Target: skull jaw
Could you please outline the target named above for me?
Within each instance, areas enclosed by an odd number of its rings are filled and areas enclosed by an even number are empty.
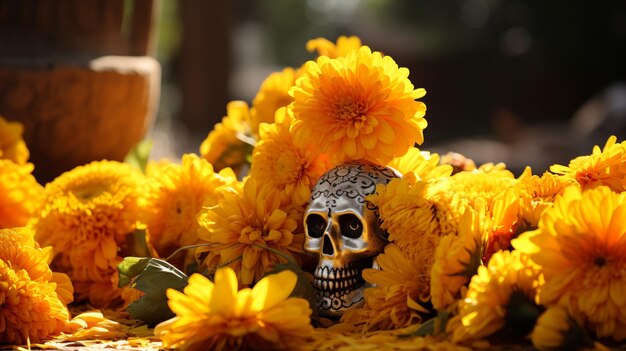
[[[317,298],[317,305],[320,316],[333,317],[337,318],[342,316],[347,310],[360,307],[364,302],[363,292],[365,288],[370,287],[369,283],[363,285],[349,292],[336,291],[332,292],[316,290]]]
[[[343,264],[338,264],[332,260],[328,259],[321,259],[314,274],[314,286],[317,297],[317,305],[320,315],[331,317],[340,317],[348,310],[362,305],[364,301],[363,293],[366,288],[372,286],[364,281],[362,277],[362,270],[373,266],[373,258],[370,257],[360,260]]]

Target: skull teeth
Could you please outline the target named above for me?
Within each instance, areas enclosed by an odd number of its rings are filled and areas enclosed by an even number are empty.
[[[361,270],[350,268],[335,268],[329,267],[323,266],[325,267],[318,267],[314,274],[315,278],[326,280],[344,280],[349,279],[360,276]]]
[[[364,284],[364,280],[360,279],[352,279],[343,281],[321,280],[316,279],[314,283],[315,287],[318,292],[325,293],[333,293],[339,291],[346,294],[356,289]]]
[[[360,276],[361,270],[348,267],[344,268],[336,268],[324,266],[325,267],[318,267],[314,275],[315,278],[314,283],[315,288],[320,291],[328,292],[345,291],[346,293],[357,288],[365,282]]]

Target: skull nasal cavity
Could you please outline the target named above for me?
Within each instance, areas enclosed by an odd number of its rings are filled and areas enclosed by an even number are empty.
[[[332,243],[328,235],[325,235],[324,237],[323,248],[322,250],[324,255],[332,255],[334,254],[334,250],[332,244]]]

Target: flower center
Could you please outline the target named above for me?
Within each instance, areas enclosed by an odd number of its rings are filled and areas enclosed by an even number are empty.
[[[607,260],[603,257],[599,256],[594,259],[594,264],[598,267],[602,267],[606,265],[607,264]]]
[[[595,172],[587,171],[582,171],[578,173],[577,172],[576,179],[580,184],[586,185],[587,184],[591,184],[598,181],[600,178]]]
[[[367,108],[365,104],[359,101],[355,101],[351,99],[341,99],[334,104],[334,108],[336,120],[344,126],[351,124],[362,124],[366,119]]]
[[[619,261],[612,257],[610,253],[602,252],[597,253],[593,253],[588,262],[589,268],[584,278],[584,286],[599,286],[615,279],[620,280],[622,275],[620,267],[623,264],[619,258]]]
[[[297,181],[301,177],[303,170],[301,166],[302,163],[299,156],[291,150],[285,150],[285,152],[280,154],[276,156],[274,170],[275,170],[274,175],[276,182],[285,185]]]
[[[97,197],[101,194],[107,189],[99,185],[84,185],[72,190],[72,192],[76,198],[82,201],[88,201]]]

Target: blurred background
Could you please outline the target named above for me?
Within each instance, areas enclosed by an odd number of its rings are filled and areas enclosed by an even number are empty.
[[[224,117],[226,103],[232,99],[251,102],[264,78],[286,66],[297,67],[315,56],[304,49],[307,40],[322,36],[334,42],[339,35],[357,35],[371,48],[392,56],[399,65],[409,68],[411,82],[428,90],[426,97],[428,127],[425,131],[425,142],[419,149],[442,153],[453,151],[462,153],[479,163],[504,162],[518,175],[525,165],[531,165],[535,173],[541,173],[554,163],[566,164],[575,155],[589,154],[594,144],[603,144],[612,133],[622,140],[626,138],[626,0],[609,0],[592,3],[588,1],[444,0],[257,0],[216,1],[188,0],[174,1],[118,0],[126,18],[136,18],[142,4],[150,3],[151,35],[145,38],[140,55],[153,56],[161,66],[161,83],[158,110],[147,136],[155,141],[152,158],[168,157],[175,159],[186,152],[195,152],[212,127]],[[14,1],[1,0],[0,19],[9,12]],[[0,53],[5,54],[15,48],[5,41]]]
[[[163,68],[163,87],[159,114],[152,135],[158,146],[170,145],[171,149],[154,151],[166,154],[195,151],[208,130],[225,115],[225,101],[237,99],[251,102],[263,79],[271,72],[290,66],[296,67],[314,56],[304,49],[307,40],[321,36],[333,41],[340,35],[358,35],[366,45],[392,56],[399,65],[410,68],[410,79],[415,85],[426,89],[427,119],[429,123],[421,149],[440,152],[455,151],[465,154],[478,162],[504,162],[517,172],[530,164],[538,174],[554,163],[566,164],[575,155],[589,154],[594,144],[603,144],[611,133],[623,140],[626,134],[626,1],[618,0],[591,3],[587,1],[423,0],[241,0],[227,2],[203,1],[166,1],[162,3],[157,57]]]

